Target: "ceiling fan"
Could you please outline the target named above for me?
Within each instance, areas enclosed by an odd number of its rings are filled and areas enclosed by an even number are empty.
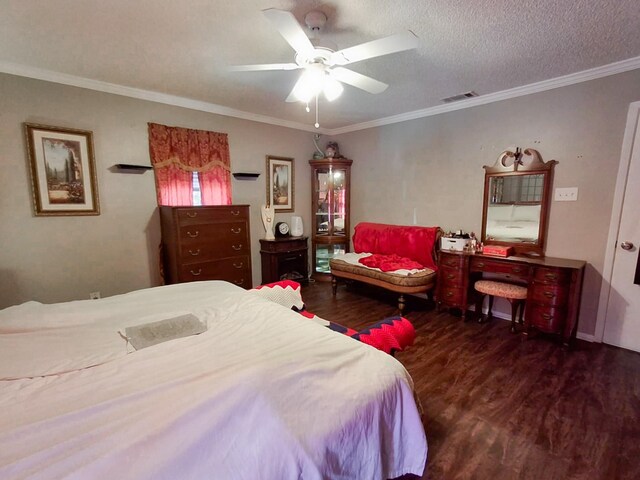
[[[265,16],[276,28],[283,37],[295,51],[294,63],[286,63],[247,65],[231,67],[232,71],[304,70],[286,100],[288,102],[301,101],[308,104],[315,96],[316,103],[319,93],[323,93],[330,102],[339,96],[343,90],[342,82],[373,94],[378,94],[387,89],[387,84],[343,67],[347,65],[371,58],[416,48],[419,44],[419,39],[413,32],[408,31],[340,50],[336,50],[323,46],[314,46],[299,23],[291,12],[270,8],[262,11]],[[327,21],[326,15],[319,11],[311,11],[305,17],[305,23],[314,32],[319,31]]]

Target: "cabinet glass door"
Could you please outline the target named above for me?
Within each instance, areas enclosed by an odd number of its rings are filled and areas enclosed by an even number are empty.
[[[315,272],[328,274],[331,272],[329,263],[331,258],[337,255],[340,255],[346,253],[346,244],[330,244],[326,245],[322,244],[317,244],[315,248]]]
[[[317,236],[330,235],[329,212],[330,182],[331,173],[330,168],[322,168],[315,171],[315,187],[314,192],[317,209],[315,213],[315,230]]]
[[[334,235],[341,236],[345,236],[345,220],[347,215],[346,206],[346,185],[347,173],[345,169],[329,167],[325,169],[317,169],[315,176],[315,191],[317,210],[315,213],[315,227],[316,235],[325,236],[330,236]]]
[[[332,184],[332,209],[331,207],[332,232],[334,235],[345,236],[346,201],[346,179],[347,177],[346,170],[342,169],[333,169],[331,176]]]

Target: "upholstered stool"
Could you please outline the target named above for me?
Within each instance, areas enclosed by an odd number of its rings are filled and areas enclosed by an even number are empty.
[[[489,296],[489,305],[487,315],[487,321],[492,318],[492,312],[493,300],[495,296],[505,298],[510,302],[512,309],[511,332],[515,333],[516,329],[515,327],[518,308],[520,308],[519,324],[523,322],[523,317],[524,305],[527,295],[527,288],[523,286],[510,283],[488,280],[480,280],[474,283],[475,290],[481,294],[477,297],[476,310],[478,317],[478,321],[482,322],[482,307],[485,294]]]

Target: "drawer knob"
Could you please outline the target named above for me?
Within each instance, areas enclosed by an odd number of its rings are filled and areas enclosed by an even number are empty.
[[[447,279],[451,279],[455,278],[455,275],[453,274],[448,274],[447,277]]]
[[[244,279],[243,278],[239,280],[234,280],[234,283],[237,285],[242,285],[244,283]]]
[[[192,233],[191,231],[187,231],[187,235],[191,238],[195,238],[198,237],[199,233],[200,232],[196,230],[196,231]]]
[[[190,249],[189,251],[190,255],[194,256],[198,256],[199,255],[201,250],[199,249],[198,249],[194,251],[193,251]]]
[[[485,266],[485,264],[481,262],[479,264],[478,262],[476,266],[479,268],[484,268]]]
[[[240,269],[244,267],[243,262],[239,262],[241,263],[233,263],[233,265],[236,269]]]
[[[191,218],[195,218],[197,216],[197,212],[186,212],[186,215]]]
[[[453,292],[449,291],[446,293],[447,298],[448,297],[449,297],[453,296]]]
[[[544,275],[545,278],[554,280],[555,279],[557,278],[557,274],[555,273],[548,273]]]
[[[519,273],[522,272],[522,269],[518,267],[515,267],[511,270],[515,273]]]
[[[553,292],[549,291],[545,291],[544,294],[546,297],[551,298],[555,297],[555,294]]]
[[[202,271],[203,270],[199,269],[196,271],[190,270],[190,272],[192,275],[197,276],[201,275]]]
[[[235,234],[237,234],[241,233],[242,229],[240,228],[231,228],[231,232]]]
[[[232,248],[237,251],[241,250],[242,248],[242,244],[237,244],[239,245],[232,245]]]
[[[548,314],[542,314],[542,317],[546,320],[551,320],[553,318],[552,315]]]
[[[236,216],[237,216],[241,213],[240,212],[239,210],[234,210],[230,211],[231,215]]]

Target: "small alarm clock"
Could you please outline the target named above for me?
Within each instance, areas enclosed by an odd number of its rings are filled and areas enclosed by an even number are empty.
[[[288,237],[290,234],[290,230],[289,225],[285,222],[277,222],[275,226],[275,236],[278,237]]]

